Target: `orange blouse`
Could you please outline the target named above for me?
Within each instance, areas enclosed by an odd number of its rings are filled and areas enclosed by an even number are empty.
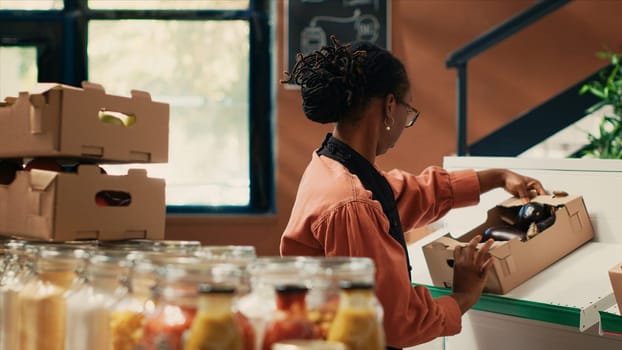
[[[356,256],[372,258],[376,265],[376,294],[384,309],[384,327],[388,347],[407,347],[426,342],[440,336],[458,334],[461,329],[461,311],[453,298],[447,296],[433,299],[428,289],[423,286],[411,286],[405,262],[406,256],[401,245],[389,235],[389,223],[379,202],[372,199],[371,192],[365,189],[359,179],[338,162],[314,152],[311,160],[302,177],[290,219],[281,239],[280,249],[281,255],[316,256]],[[425,225],[439,219],[451,209],[478,203],[480,190],[477,174],[472,170],[448,172],[438,167],[429,167],[418,176],[399,170],[381,172],[388,181],[394,193],[404,231]]]

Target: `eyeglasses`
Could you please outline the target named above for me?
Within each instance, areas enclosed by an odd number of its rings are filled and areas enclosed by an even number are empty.
[[[408,114],[405,125],[405,128],[411,127],[416,121],[421,113],[416,109],[409,104],[403,101],[399,101],[399,103],[405,106]]]

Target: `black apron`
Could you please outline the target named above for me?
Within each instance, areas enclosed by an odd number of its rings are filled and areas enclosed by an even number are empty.
[[[317,154],[328,157],[339,162],[353,174],[357,176],[365,188],[372,192],[372,199],[378,200],[381,203],[382,209],[390,224],[389,233],[402,247],[405,253],[408,277],[410,281],[411,266],[409,262],[409,256],[402,227],[393,192],[388,182],[376,169],[370,162],[346,144],[336,139],[329,133],[325,139]],[[387,347],[387,350],[397,350],[397,348]]]

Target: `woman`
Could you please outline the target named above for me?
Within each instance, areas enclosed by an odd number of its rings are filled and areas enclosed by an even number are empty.
[[[475,249],[481,237],[474,238],[467,246],[455,250],[453,290],[449,296],[432,299],[427,287],[411,285],[408,257],[403,230],[424,226],[440,218],[451,209],[478,203],[480,194],[498,187],[527,200],[532,191],[542,195],[546,193],[539,181],[502,169],[478,171],[469,170],[448,172],[438,167],[428,167],[418,177],[401,170],[381,171],[374,166],[376,157],[385,153],[394,146],[404,129],[413,125],[420,113],[412,106],[409,81],[403,64],[387,50],[365,42],[342,45],[332,37],[333,45],[305,56],[299,55],[296,63],[284,82],[300,85],[305,116],[319,123],[336,123],[333,133],[328,135],[319,149],[313,153],[311,161],[302,177],[289,222],[282,236],[280,248],[282,255],[325,256],[362,256],[372,258],[377,266],[376,293],[384,309],[384,329],[389,349],[416,345],[440,336],[457,334],[461,329],[461,315],[474,305],[481,295],[491,263],[488,252],[492,240]]]

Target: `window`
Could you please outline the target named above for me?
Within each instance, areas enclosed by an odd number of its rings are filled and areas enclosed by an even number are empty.
[[[22,46],[0,46],[0,77],[0,95],[2,99],[6,96],[17,96],[18,91],[26,91],[37,82],[36,47]]]
[[[265,213],[274,210],[272,143],[272,117],[271,32],[269,26],[269,0],[63,0],[12,1],[0,0],[0,43],[11,42],[11,46],[0,45],[1,75],[0,92],[28,90],[35,76],[38,81],[54,81],[77,86],[84,80],[102,84],[108,93],[126,96],[134,89],[150,92],[153,100],[170,104],[169,147],[169,162],[165,164],[138,164],[104,165],[109,174],[125,173],[128,168],[145,167],[150,176],[166,178],[167,212],[174,213]],[[11,79],[5,79],[5,69],[11,70]]]

